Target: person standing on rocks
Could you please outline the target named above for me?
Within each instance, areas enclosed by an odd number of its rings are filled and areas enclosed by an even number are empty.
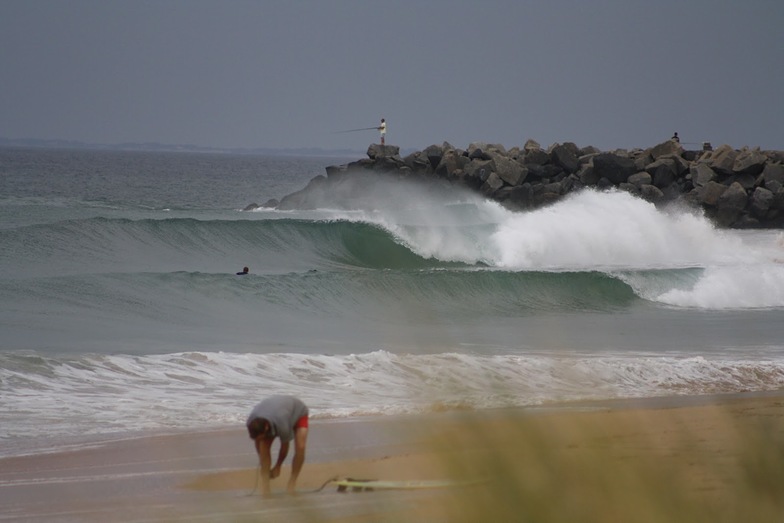
[[[672,141],[679,143],[680,141],[679,137],[677,132],[675,132],[673,136],[671,138]]]
[[[385,136],[387,128],[387,127],[384,117],[383,119],[382,117],[380,126],[377,128],[380,132],[380,144],[383,145],[385,144]]]

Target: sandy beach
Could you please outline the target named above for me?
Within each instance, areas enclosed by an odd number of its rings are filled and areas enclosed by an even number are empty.
[[[64,452],[0,459],[0,521],[436,521],[784,521],[784,393],[771,394],[689,397],[478,412],[435,412],[428,415],[312,421],[307,460],[295,496],[284,495],[287,467],[273,485],[273,495],[263,500],[256,490],[256,456],[243,428],[176,435],[137,437]],[[449,480],[460,484],[449,488],[338,493],[334,484],[323,485],[333,477],[393,480]]]

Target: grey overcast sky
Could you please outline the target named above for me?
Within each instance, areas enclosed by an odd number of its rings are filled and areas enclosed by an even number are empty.
[[[652,146],[679,132],[682,141],[784,150],[784,0],[483,0],[474,2],[439,0],[264,0],[252,1],[162,0],[0,0],[0,137],[74,140],[97,143],[146,142],[226,147],[310,147],[363,149],[378,137],[375,131],[339,134],[335,131],[376,125],[383,116],[389,124],[387,143],[418,149],[445,141],[462,148],[474,141],[497,142],[511,148],[533,138],[544,146],[565,141],[607,149]]]

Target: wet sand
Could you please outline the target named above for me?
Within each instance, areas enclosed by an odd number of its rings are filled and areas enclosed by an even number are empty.
[[[255,491],[257,458],[243,428],[176,435],[139,437],[75,451],[0,459],[0,521],[336,521],[488,521],[492,520],[583,521],[694,521],[784,521],[784,392],[775,394],[691,397],[476,412],[442,412],[425,415],[312,421],[307,458],[295,497],[284,494],[288,468],[273,483],[273,495],[265,500]],[[438,489],[338,493],[335,486],[323,483],[334,477],[398,480],[448,479],[473,485]]]

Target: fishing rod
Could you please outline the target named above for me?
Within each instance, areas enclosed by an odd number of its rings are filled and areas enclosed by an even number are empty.
[[[378,129],[377,125],[376,127],[371,127],[355,129],[340,131],[339,131],[334,132],[338,134],[342,133],[346,133],[362,131],[369,130],[376,130]]]

